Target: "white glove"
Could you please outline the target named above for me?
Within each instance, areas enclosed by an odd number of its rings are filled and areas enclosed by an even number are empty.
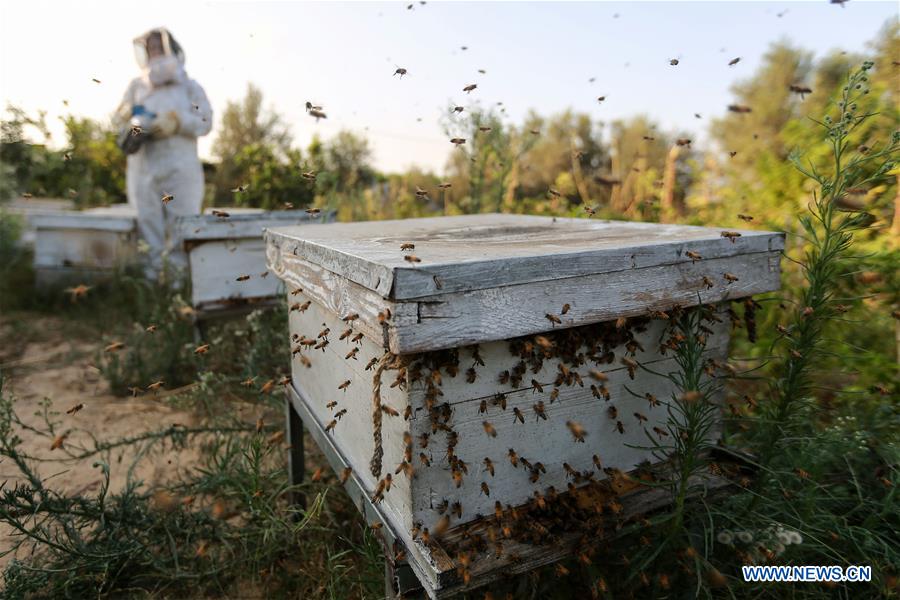
[[[176,111],[170,111],[156,117],[151,125],[151,131],[154,136],[162,138],[166,137],[170,137],[176,134],[180,127],[180,122]]]

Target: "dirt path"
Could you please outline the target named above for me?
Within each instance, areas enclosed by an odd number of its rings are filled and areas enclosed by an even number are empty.
[[[61,430],[73,428],[89,431],[100,440],[112,440],[166,427],[174,423],[189,426],[197,422],[197,414],[174,407],[163,398],[151,395],[122,398],[111,395],[105,382],[93,362],[101,347],[99,339],[69,339],[64,321],[43,315],[0,317],[0,365],[4,378],[4,393],[16,397],[15,410],[25,424],[40,430],[45,430],[41,413],[43,399],[51,399],[51,410],[60,414],[53,418],[62,420]],[[69,494],[90,494],[98,489],[102,481],[100,470],[91,466],[101,456],[96,456],[70,463],[36,463],[36,470],[52,489]],[[177,470],[191,467],[198,460],[198,451],[188,449],[176,452],[167,452],[163,460],[156,458],[140,461],[133,476],[151,485],[171,477]],[[21,429],[17,433],[21,439],[20,452],[26,455],[43,458],[60,458],[63,452],[50,449],[54,438]],[[112,492],[123,488],[134,455],[134,448],[110,456]],[[22,480],[16,467],[0,458],[0,481],[11,487]],[[89,434],[75,431],[64,442],[69,449],[92,446]],[[10,541],[8,533],[0,530],[0,550],[7,548]],[[22,335],[22,318],[34,318],[27,325],[32,335]],[[66,411],[82,403],[84,408],[69,416]],[[11,557],[0,558],[0,570]]]

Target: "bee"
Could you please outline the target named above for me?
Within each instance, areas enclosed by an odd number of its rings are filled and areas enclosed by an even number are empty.
[[[493,403],[496,406],[500,406],[502,410],[506,411],[507,405],[507,398],[505,394],[499,394],[499,393],[494,396]]]
[[[634,415],[640,423],[648,422],[648,418],[644,415],[638,412],[634,412]]]
[[[73,415],[78,412],[84,408],[84,404],[80,403],[75,405],[66,411],[66,414]]]
[[[753,221],[754,217],[750,215],[742,214],[737,214],[738,218],[747,222]]]
[[[377,503],[383,500],[384,494],[386,490],[387,482],[387,476],[385,479],[379,480],[376,486],[375,490],[371,499],[373,503]]]
[[[607,410],[607,413],[610,419],[617,419],[618,415],[618,413],[617,409],[614,405],[610,405]]]
[[[550,402],[551,404],[558,399],[559,395],[559,388],[554,387],[550,394]]]
[[[601,103],[604,101],[605,101],[606,97],[604,96],[599,96],[597,99],[598,102]]]
[[[463,89],[464,92],[469,93],[477,88],[477,84],[472,84],[466,85]]]
[[[518,468],[519,458],[517,454],[511,447],[508,451],[508,455],[510,462],[514,468]]]
[[[452,183],[444,182],[437,185],[438,188],[444,190],[448,189],[452,187]]]
[[[486,471],[490,473],[492,477],[495,475],[495,471],[493,463],[490,459],[490,458],[485,457],[484,461],[483,462]]]
[[[450,142],[456,146],[460,146],[466,143],[466,139],[464,138],[451,138]]]
[[[711,289],[715,286],[714,285],[713,281],[708,277],[703,275],[702,279],[702,283],[707,289]]]
[[[531,382],[533,389],[534,390],[540,393],[541,393],[545,392],[542,386],[537,380],[533,379],[532,378]]]
[[[737,57],[728,62],[728,66],[733,66],[739,63],[741,59],[740,57]]]
[[[389,308],[386,308],[378,313],[378,320],[380,324],[384,324],[387,321],[391,319],[391,312]]]
[[[464,111],[464,107],[462,106],[454,106],[452,113],[453,112],[454,112],[458,114],[463,112]]]
[[[540,401],[534,405],[533,409],[539,419],[548,420],[545,412],[545,407],[543,401]]]
[[[243,282],[249,280],[251,276],[249,275],[244,274],[237,277],[236,280],[238,282]]]
[[[215,216],[221,218],[229,218],[230,214],[227,212],[215,209],[210,212]]]
[[[492,129],[492,127],[486,126],[481,126],[477,129],[482,132],[490,132]]]
[[[162,380],[160,380],[150,384],[147,386],[147,390],[158,390],[166,383]]]
[[[412,414],[412,407],[411,405],[407,405],[404,410],[403,418],[407,421],[411,418]]]
[[[462,475],[463,475],[462,471],[454,470],[452,473],[452,478],[455,484],[456,489],[457,488],[461,487],[462,483]]]
[[[723,274],[723,278],[730,283],[732,283],[738,281],[739,279],[738,277],[732,274],[726,272],[726,273]]]
[[[64,433],[56,436],[51,445],[50,450],[55,450],[63,447],[64,442],[68,434]]]
[[[514,407],[513,411],[514,413],[514,424],[518,419],[523,425],[525,422],[524,415],[518,407]]]
[[[355,347],[345,356],[345,360],[350,359],[358,360],[356,356],[359,350],[359,347]]]
[[[682,147],[686,146],[690,146],[692,142],[692,140],[688,138],[678,138],[676,141],[676,145]]]
[[[117,341],[107,345],[103,350],[108,353],[117,351],[122,349],[126,345],[122,342]]]
[[[210,347],[210,344],[203,344],[194,349],[193,353],[196,355],[200,355],[205,354],[207,353]]]
[[[255,377],[250,377],[240,382],[240,386],[241,385],[245,387],[251,387],[255,381],[256,377],[254,376]]]
[[[426,199],[428,198],[427,193],[427,191],[416,185],[416,189],[415,193],[416,197],[420,198],[421,199]]]
[[[601,382],[607,382],[609,378],[605,373],[596,369],[592,369],[589,373],[590,377],[595,380]]]
[[[684,254],[694,262],[698,261],[702,259],[701,255],[695,252],[691,251],[688,251]]]
[[[401,251],[412,250],[416,247],[414,243],[404,243],[400,246]]]
[[[583,208],[585,212],[589,215],[589,217],[595,216],[596,212],[596,211],[593,207],[587,206],[585,205]]]
[[[328,432],[334,429],[338,423],[338,419],[333,419],[327,424],[325,428],[325,432]]]
[[[623,423],[621,421],[617,421],[616,425],[616,429],[617,429],[619,433],[624,435],[625,432]]]
[[[321,119],[327,119],[327,115],[322,110],[318,110],[315,108],[313,108],[308,111],[309,115],[315,118],[317,122]]]
[[[669,60],[669,65],[672,66],[676,66],[680,63],[679,59],[675,58]]]
[[[749,106],[734,104],[732,104],[727,107],[728,111],[740,114],[744,114],[752,112],[752,108],[748,107]]]
[[[317,338],[318,339],[328,338],[327,337],[330,332],[330,328],[326,327],[318,333]]]
[[[586,430],[577,421],[566,421],[566,425],[572,434],[576,442],[580,442],[584,443],[584,439],[587,434]]]
[[[162,203],[166,205],[173,200],[174,200],[174,195],[170,194],[164,194],[161,199]]]
[[[312,216],[315,216],[321,213],[321,209],[317,208],[308,208],[304,211],[308,214]]]
[[[736,239],[741,236],[741,233],[732,231],[722,231],[720,234],[721,237],[727,238],[733,243],[735,243]]]
[[[343,340],[350,336],[353,332],[352,328],[349,328],[343,332],[342,333],[339,338],[339,340]],[[299,307],[299,303],[294,305],[295,306]],[[293,310],[293,305],[292,308]]]
[[[548,189],[548,194],[549,196],[558,198],[562,196],[562,194],[557,190],[551,187],[549,188]]]
[[[407,75],[407,69],[403,68],[397,68],[393,75],[395,75],[393,76],[400,75],[401,80],[404,75]]]
[[[621,362],[627,367],[629,374],[630,379],[635,380],[635,373],[638,366],[639,366],[637,362],[627,357],[622,357]]]
[[[345,391],[349,386],[351,384],[351,380],[347,380],[345,381],[339,385],[337,389]]]
[[[381,404],[381,411],[387,414],[392,417],[400,417],[400,412],[386,404]]]
[[[424,453],[420,453],[419,457],[422,464],[427,467],[431,465],[430,460],[428,456]]]
[[[660,405],[660,403],[658,399],[652,394],[648,392],[644,395],[648,401],[650,408],[652,408]]]
[[[561,324],[561,319],[557,316],[550,313],[548,313],[544,316],[552,323],[557,324]]]
[[[421,259],[414,255],[410,254],[404,256],[404,260],[411,263],[420,263]]]
[[[317,175],[316,171],[311,170],[306,172],[301,173],[301,177],[307,180],[313,181],[316,179]]]
[[[486,482],[482,482],[480,486],[481,487],[481,491],[488,497],[490,497],[490,490],[488,485]]]
[[[483,426],[485,433],[491,437],[497,437],[497,432],[493,425],[487,421],[483,421]]]

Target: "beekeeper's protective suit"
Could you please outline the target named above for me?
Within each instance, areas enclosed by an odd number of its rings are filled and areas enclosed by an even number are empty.
[[[130,83],[117,113],[122,126],[133,133],[140,132],[147,137],[134,152],[128,155],[126,180],[128,202],[137,209],[139,232],[149,246],[149,275],[156,277],[165,261],[177,269],[186,267],[186,257],[174,231],[174,219],[179,216],[199,214],[204,192],[204,176],[197,152],[197,137],[208,134],[212,125],[212,112],[205,92],[197,82],[188,78],[184,69],[184,52],[168,31],[162,28],[152,30],[134,40],[137,61],[143,73]],[[146,127],[135,127],[132,119],[145,119]]]

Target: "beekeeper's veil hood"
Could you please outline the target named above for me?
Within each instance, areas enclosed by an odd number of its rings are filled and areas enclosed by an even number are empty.
[[[164,28],[155,28],[134,39],[135,56],[138,64],[151,85],[158,86],[181,80],[184,76],[184,66],[185,56],[184,51],[169,31]]]

